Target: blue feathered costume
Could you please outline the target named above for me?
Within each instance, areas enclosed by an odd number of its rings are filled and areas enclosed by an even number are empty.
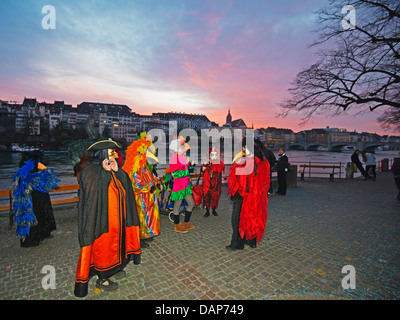
[[[29,247],[38,245],[41,240],[50,236],[52,231],[56,229],[55,221],[49,193],[52,189],[57,187],[57,175],[50,169],[39,170],[38,165],[42,157],[42,153],[32,152],[34,153],[24,153],[20,165],[21,168],[17,171],[12,180],[14,221],[15,220],[17,224],[16,233],[20,239],[21,247]]]

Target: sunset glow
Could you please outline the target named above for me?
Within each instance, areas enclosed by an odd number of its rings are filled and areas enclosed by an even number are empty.
[[[295,113],[284,119],[276,117],[280,110],[278,104],[289,96],[288,87],[298,72],[316,61],[315,50],[308,47],[316,37],[315,11],[328,2],[319,0],[289,1],[256,0],[246,1],[228,0],[186,1],[180,0],[112,1],[51,1],[51,5],[56,9],[56,30],[44,30],[41,25],[44,15],[41,10],[49,1],[35,0],[1,0],[0,5],[2,16],[0,23],[0,99],[21,102],[24,97],[36,98],[40,101],[62,100],[75,106],[84,101],[95,101],[128,105],[135,112],[141,114],[172,111],[205,114],[211,120],[223,125],[229,108],[234,119],[242,118],[249,127],[253,124],[255,128],[272,126],[290,128],[296,131],[327,126],[386,134],[376,121],[379,113],[371,112],[360,115],[351,113],[334,118],[324,115],[317,116],[304,127],[299,126],[301,115]]]

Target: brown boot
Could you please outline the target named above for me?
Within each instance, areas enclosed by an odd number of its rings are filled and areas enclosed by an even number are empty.
[[[186,228],[184,229],[188,230],[196,228],[189,222],[185,222],[183,228]]]
[[[181,223],[177,223],[179,224],[175,224],[174,232],[175,230],[175,232],[186,233],[188,232],[186,228],[183,227]]]

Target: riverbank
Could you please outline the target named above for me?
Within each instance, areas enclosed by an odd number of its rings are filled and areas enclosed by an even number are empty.
[[[219,216],[204,218],[202,209],[195,208],[192,218],[195,229],[186,234],[177,234],[167,216],[161,216],[161,234],[143,252],[141,266],[127,265],[127,277],[119,282],[119,289],[113,293],[102,292],[95,294],[95,279],[90,280],[88,296],[84,300],[122,299],[141,300],[154,300],[241,299],[246,300],[289,299],[399,299],[400,235],[400,204],[395,200],[396,190],[392,173],[379,173],[376,181],[358,179],[329,181],[318,179],[312,179],[299,183],[297,188],[288,190],[287,196],[269,196],[269,212],[264,239],[255,250],[247,246],[243,251],[228,252],[224,247],[229,244],[232,230],[230,220],[232,208],[224,187],[218,210]],[[8,218],[0,218],[0,253],[1,257],[0,278],[0,299],[76,299],[73,294],[75,271],[80,251],[77,230],[77,209],[55,211],[57,227],[53,238],[45,240],[36,248],[21,248],[15,236],[15,229],[8,229]],[[39,272],[46,265],[53,265],[56,271],[56,290],[45,290],[40,286],[44,275]],[[341,285],[344,275],[340,272],[345,265],[354,266],[356,274],[356,289],[346,291]]]
[[[293,165],[298,165],[298,170],[300,164],[318,164],[339,165],[343,166],[341,175],[337,174],[334,178],[345,178],[345,167],[351,156],[352,152],[346,152],[338,153],[334,152],[312,151],[296,151],[292,150],[286,152],[289,158],[289,162]],[[72,166],[70,165],[67,152],[55,152],[45,151],[44,156],[44,164],[50,168],[52,168],[59,177],[60,181],[59,185],[63,185],[76,184],[76,180]],[[5,152],[0,154],[0,190],[9,189],[11,184],[11,180],[18,168],[21,156],[20,153]],[[394,158],[399,156],[397,151],[380,151],[375,153],[377,164],[377,170],[380,170],[380,161],[385,158],[389,159],[389,167]],[[160,163],[158,169],[159,176],[163,176],[165,168],[169,167],[167,164],[168,160],[165,155],[159,157]],[[225,175],[229,174],[228,168],[230,164],[231,159],[225,159],[226,168]],[[197,161],[195,161],[197,170],[200,168]],[[275,155],[278,159],[278,153],[274,152]]]

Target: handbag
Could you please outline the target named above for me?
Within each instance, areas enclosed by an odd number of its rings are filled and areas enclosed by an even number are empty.
[[[192,188],[192,193],[194,202],[196,206],[198,206],[202,203],[203,195],[203,190],[201,185],[199,185],[199,181],[201,176],[200,176],[197,181],[197,185],[193,185]]]

